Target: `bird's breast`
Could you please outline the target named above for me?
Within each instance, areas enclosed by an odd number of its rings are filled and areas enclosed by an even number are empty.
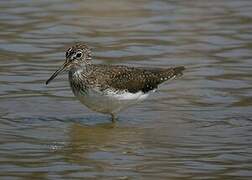
[[[83,76],[80,70],[74,70],[76,71],[72,70],[72,72],[70,69],[69,74],[69,80],[70,86],[73,92],[76,96],[81,92],[85,93],[86,92],[88,88],[87,81],[84,75]]]

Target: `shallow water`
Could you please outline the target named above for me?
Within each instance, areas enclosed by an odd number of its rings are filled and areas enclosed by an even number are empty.
[[[0,1],[0,109],[0,179],[71,179],[75,178],[136,179],[250,179],[252,175],[252,70],[252,4],[251,0],[194,1],[134,0],[122,1],[114,0],[100,1],[96,0],[34,1],[29,0],[17,1]],[[111,125],[109,117],[89,111],[74,98],[69,87],[66,74],[59,77],[49,86],[45,86],[45,81],[64,60],[64,51],[75,41],[85,41],[93,48],[95,63],[110,64],[122,64],[134,66],[163,67],[183,65],[187,68],[183,77],[168,83],[146,101],[122,112],[117,123]]]

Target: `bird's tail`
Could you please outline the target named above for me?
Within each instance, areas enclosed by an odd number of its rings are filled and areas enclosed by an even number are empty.
[[[178,76],[182,76],[183,74],[184,69],[185,71],[185,67],[183,66],[179,66],[174,68],[173,69],[173,76],[177,77]]]
[[[159,73],[158,77],[159,76],[160,83],[161,83],[170,79],[175,79],[173,78],[179,77],[183,75],[183,70],[184,72],[185,68],[184,66],[179,66],[177,67],[166,69],[160,73]]]

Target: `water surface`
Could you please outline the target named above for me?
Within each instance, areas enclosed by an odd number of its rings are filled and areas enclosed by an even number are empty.
[[[248,0],[197,1],[131,0],[125,1],[111,0],[103,1],[93,0],[85,1],[75,0],[33,1],[29,0],[17,1],[0,1],[0,155],[0,179],[72,179],[76,178],[135,179],[251,179],[252,175],[252,72],[252,2]],[[121,113],[116,124],[111,124],[109,117],[89,111],[74,98],[69,87],[66,74],[59,77],[49,86],[45,86],[45,81],[64,60],[65,50],[75,41],[84,41],[93,48],[95,62],[105,64],[121,64],[133,66],[164,67],[184,65],[187,69],[183,77],[167,84],[145,102],[132,107]]]

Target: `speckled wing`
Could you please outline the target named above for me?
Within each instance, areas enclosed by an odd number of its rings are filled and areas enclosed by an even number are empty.
[[[122,68],[119,66],[114,66],[111,70],[110,80],[107,80],[107,85],[114,89],[119,90],[125,90],[129,92],[134,93],[141,91],[145,93],[152,90],[157,88],[159,84],[160,84],[168,80],[177,76],[182,75],[182,72],[185,68],[182,66],[177,67],[173,68],[164,69],[158,68],[153,69],[133,68],[129,67],[125,68],[126,67]]]

